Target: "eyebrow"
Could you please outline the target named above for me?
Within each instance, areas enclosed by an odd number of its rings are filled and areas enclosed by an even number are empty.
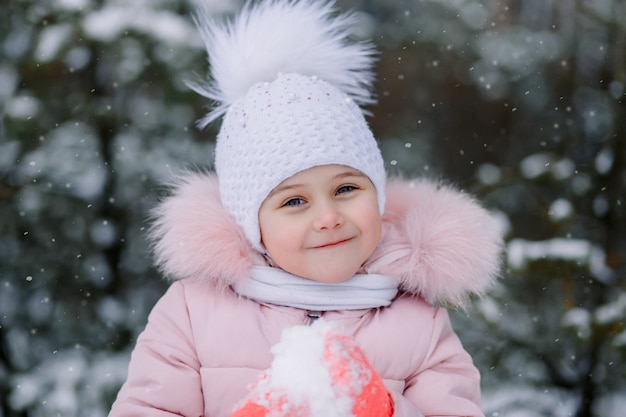
[[[357,170],[351,169],[348,168],[346,171],[338,173],[330,179],[333,180],[351,177],[356,177],[367,178],[366,175]],[[291,184],[287,185],[279,186],[275,188],[269,193],[267,199],[273,196],[276,194],[298,188],[305,185],[297,182],[296,184]]]
[[[333,177],[333,179],[337,179],[349,177],[356,177],[367,178],[367,176],[359,171],[354,169],[350,169],[346,171],[338,174]]]

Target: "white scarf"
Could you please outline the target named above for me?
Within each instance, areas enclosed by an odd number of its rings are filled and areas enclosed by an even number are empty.
[[[337,283],[323,283],[296,276],[278,268],[263,266],[252,266],[248,279],[236,282],[233,286],[235,291],[243,296],[260,302],[315,311],[344,310],[351,310],[383,307],[389,305],[398,292],[398,283],[392,278],[384,275],[372,274],[357,274],[345,281]]]

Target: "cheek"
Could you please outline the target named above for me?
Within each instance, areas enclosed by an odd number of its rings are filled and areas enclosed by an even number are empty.
[[[265,233],[262,228],[262,241],[270,256],[277,262],[296,249],[298,236],[294,228],[284,226],[286,225],[277,224],[271,225],[265,229]]]
[[[377,246],[380,240],[382,232],[382,219],[377,204],[374,210],[366,210],[361,217],[361,224],[363,228],[364,232],[367,237],[368,241],[368,247],[373,251]]]

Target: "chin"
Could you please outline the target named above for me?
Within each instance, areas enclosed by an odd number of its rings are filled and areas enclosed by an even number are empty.
[[[331,274],[307,274],[309,275],[304,277],[314,281],[333,284],[334,283],[339,283],[347,280],[355,275],[357,271],[342,271],[337,273]]]

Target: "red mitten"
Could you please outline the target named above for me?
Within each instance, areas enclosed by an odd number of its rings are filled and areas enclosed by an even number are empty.
[[[330,374],[333,386],[336,393],[353,399],[352,415],[358,417],[390,417],[393,413],[393,403],[380,376],[373,368],[362,351],[352,338],[329,331],[326,336],[326,348],[324,354],[324,362]]]
[[[352,338],[335,332],[329,324],[320,319],[313,326],[298,326],[285,330],[279,343],[272,348],[274,359],[270,368],[253,386],[251,392],[242,406],[230,416],[232,417],[391,417],[393,413],[393,404],[380,376],[372,367],[362,351]]]

